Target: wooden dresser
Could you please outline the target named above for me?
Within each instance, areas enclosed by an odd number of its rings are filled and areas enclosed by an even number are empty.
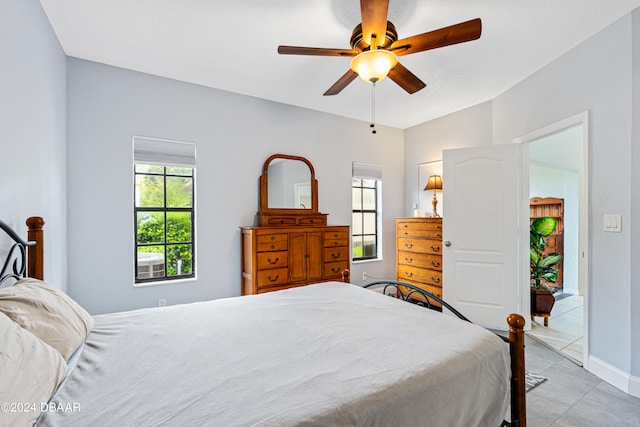
[[[242,294],[247,295],[274,291],[326,281],[349,281],[350,257],[349,226],[327,225],[327,214],[318,212],[317,183],[313,166],[305,157],[276,154],[269,157],[265,162],[260,180],[260,209],[257,215],[259,226],[241,227],[242,245]]]
[[[261,293],[330,280],[342,280],[343,272],[349,268],[349,226],[312,226],[306,227],[296,226],[294,227],[242,227],[243,266],[242,275],[242,295]]]
[[[397,280],[412,284],[441,298],[442,294],[442,218],[422,217],[396,218],[396,274]],[[435,306],[441,306],[435,302]]]

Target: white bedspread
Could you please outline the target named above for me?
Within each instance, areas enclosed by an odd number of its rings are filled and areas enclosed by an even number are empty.
[[[94,326],[78,363],[61,392],[52,400],[58,407],[76,410],[47,412],[40,420],[42,426],[432,426],[498,426],[507,412],[509,396],[509,347],[493,334],[478,326],[353,285],[335,282],[315,285],[266,294],[96,316]]]

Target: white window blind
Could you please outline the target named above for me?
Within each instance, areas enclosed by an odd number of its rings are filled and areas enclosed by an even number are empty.
[[[162,165],[166,165],[195,168],[195,143],[173,141],[135,136],[133,139],[134,163]]]
[[[367,164],[363,163],[353,162],[352,167],[352,174],[353,178],[367,179],[382,181],[382,167],[379,165]]]

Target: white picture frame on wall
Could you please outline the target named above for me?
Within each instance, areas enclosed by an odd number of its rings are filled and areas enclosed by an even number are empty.
[[[418,165],[418,192],[417,215],[426,217],[433,216],[433,207],[432,203],[433,195],[433,191],[423,191],[427,184],[428,180],[431,175],[440,175],[444,183],[444,177],[442,176],[443,168],[442,160],[438,160],[419,164]],[[437,203],[436,212],[441,218],[443,215],[443,192],[439,190],[436,194]]]

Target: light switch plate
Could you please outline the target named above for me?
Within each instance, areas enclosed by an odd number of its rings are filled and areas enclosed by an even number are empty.
[[[621,232],[621,215],[617,214],[604,214],[603,217],[603,231],[608,232]]]

